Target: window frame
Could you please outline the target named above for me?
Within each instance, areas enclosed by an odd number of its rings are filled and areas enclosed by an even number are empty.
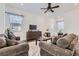
[[[64,20],[58,20],[57,22],[56,20],[56,25],[57,31],[60,31],[60,29],[63,33],[64,29],[63,27],[63,30],[58,28],[58,22],[64,22]]]
[[[10,27],[13,32],[21,32],[23,28],[22,24],[23,25],[24,16],[23,15],[15,14],[17,13],[8,12],[4,12],[8,15],[12,15],[19,16],[23,17],[23,19],[20,26],[21,26],[21,30],[15,31],[17,30],[13,30],[11,24],[9,16],[8,16]]]

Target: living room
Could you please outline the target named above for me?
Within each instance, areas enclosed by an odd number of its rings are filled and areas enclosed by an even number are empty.
[[[78,24],[79,15],[78,17],[79,13],[79,4],[77,3],[51,3],[51,7],[58,6],[59,6],[58,8],[54,7],[57,9],[51,9],[55,12],[51,12],[49,9],[47,12],[46,9],[49,5],[49,3],[3,3],[1,4],[0,2],[0,26],[1,26],[0,30],[0,34],[4,34],[7,29],[10,28],[14,35],[20,38],[18,39],[21,41],[25,40],[27,41],[27,32],[30,31],[40,31],[41,33],[42,38],[45,35],[43,35],[47,30],[48,28],[49,33],[50,31],[51,36],[57,36],[59,31],[60,33],[62,29],[63,34],[64,33],[65,35],[65,33],[70,34],[72,33],[77,35],[78,36],[79,36],[79,32],[78,28],[79,29],[78,25],[79,23]],[[36,43],[35,39],[38,39],[36,38],[33,39],[35,40],[29,41],[28,40],[29,50],[27,50],[31,52],[28,52],[28,55],[31,56],[40,56],[40,49],[39,45],[40,41],[37,41],[37,46]],[[29,25],[32,25],[32,29],[35,27],[35,30],[31,30],[29,27],[31,26]],[[49,40],[45,40],[48,42],[43,41],[46,43],[52,42]],[[49,51],[49,54],[46,54],[50,56],[50,55],[54,55]],[[28,35],[30,38],[34,35],[33,34],[32,32],[32,36],[30,36]],[[40,8],[45,8],[45,10],[44,10]],[[69,55],[74,55],[72,54],[68,54]],[[35,34],[38,35],[38,33]],[[64,54],[64,55],[68,55],[66,54]],[[7,54],[2,54],[5,55]],[[46,13],[44,12],[46,11]],[[41,55],[43,55],[42,53]],[[18,19],[20,20],[17,20]],[[15,22],[17,23],[14,23]]]

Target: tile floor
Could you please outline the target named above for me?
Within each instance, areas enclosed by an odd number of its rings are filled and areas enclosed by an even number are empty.
[[[29,42],[28,43],[30,48],[29,49],[29,56],[40,56],[40,52],[39,41],[38,41],[36,46],[35,42],[36,44],[36,41],[31,41]],[[49,43],[51,41],[49,40],[46,42]],[[45,41],[44,40],[44,42],[45,42]]]
[[[35,41],[30,41],[32,42],[28,42],[28,43],[30,47],[29,52],[29,56],[40,56],[40,51],[39,44],[39,40],[36,46]]]

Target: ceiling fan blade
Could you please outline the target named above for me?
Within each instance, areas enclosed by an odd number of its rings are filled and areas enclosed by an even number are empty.
[[[52,10],[54,8],[58,8],[60,6],[58,5],[53,7],[52,6]]]
[[[46,8],[40,8],[43,9],[48,9]]]
[[[49,11],[54,12],[52,9]]]
[[[45,13],[50,9],[48,9],[43,13]]]

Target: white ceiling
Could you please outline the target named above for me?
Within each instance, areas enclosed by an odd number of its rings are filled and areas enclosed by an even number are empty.
[[[39,14],[43,13],[45,10],[41,10],[40,8],[47,7],[47,3],[23,3],[25,4],[19,3],[10,3],[9,5],[15,6],[16,7],[21,10],[32,13]],[[53,14],[57,14],[55,15],[63,14],[63,13],[71,11],[79,8],[79,4],[69,3],[52,3],[52,6],[59,5],[61,7],[54,9],[54,13],[50,13]]]

